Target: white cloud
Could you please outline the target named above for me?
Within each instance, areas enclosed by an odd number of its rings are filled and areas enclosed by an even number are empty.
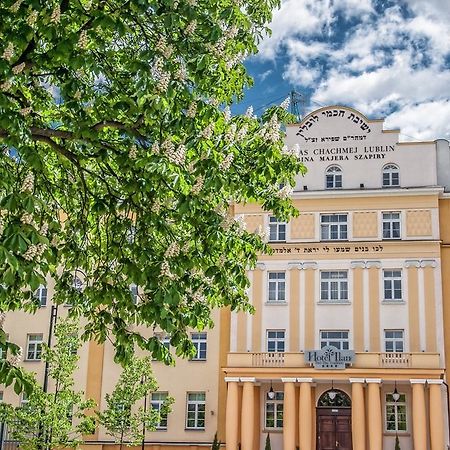
[[[298,86],[306,87],[313,86],[317,81],[320,75],[320,70],[306,67],[297,60],[291,60],[285,70],[283,74],[283,78],[294,84]]]
[[[404,106],[403,108],[387,117],[385,124],[387,128],[400,128],[402,140],[434,140],[438,138],[444,138],[450,140],[450,100],[442,100],[440,101],[433,101],[420,104],[410,105]]]
[[[271,69],[268,70],[259,75],[260,81],[263,82],[267,77],[273,73],[273,70]]]

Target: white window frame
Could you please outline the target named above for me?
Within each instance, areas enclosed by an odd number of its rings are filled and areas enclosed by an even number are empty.
[[[285,221],[280,221],[274,216],[269,216],[268,223],[269,221],[269,242],[286,242],[287,238],[287,225]]]
[[[407,433],[408,431],[407,403],[406,398],[406,394],[400,392],[400,399],[396,402],[394,401],[391,393],[385,393],[385,431],[395,433]],[[388,419],[390,414],[394,414],[394,422],[388,420]],[[404,429],[400,429],[399,424],[404,422]],[[389,428],[389,423],[393,423],[393,428]],[[403,417],[400,416],[404,416],[404,420],[399,420]],[[391,408],[392,412],[389,411]]]
[[[41,285],[34,291],[33,296],[34,298],[39,301],[39,307],[43,307],[47,306],[48,292],[48,290],[47,285]]]
[[[350,347],[349,330],[320,330],[320,348],[323,348],[327,346],[333,346],[340,350],[348,350]],[[341,336],[334,336],[330,333],[339,334]]]
[[[267,329],[266,332],[266,344],[268,353],[284,353],[286,350],[286,330],[280,329]]]
[[[384,301],[393,302],[399,302],[403,301],[402,271],[401,269],[383,269],[383,289]]]
[[[399,175],[400,177],[399,168],[396,164],[390,163],[388,163],[383,167],[382,172],[382,187],[384,188],[395,187],[400,187],[400,182]],[[397,184],[394,183],[394,177],[398,178],[397,179]],[[385,183],[385,179],[386,177],[386,181]],[[384,176],[387,175],[387,177]]]
[[[167,410],[164,414],[161,411],[168,396],[168,392],[162,391],[159,391],[151,393],[150,404],[153,410],[158,412],[159,417],[159,421],[155,424],[156,430],[167,430],[168,426],[168,417]]]
[[[382,214],[382,228],[381,226],[382,238],[384,240],[396,240],[401,239],[401,213],[398,211],[383,211]],[[393,218],[393,215],[398,215],[398,217]],[[387,224],[386,230],[385,234],[385,224]],[[397,229],[396,224],[398,224],[398,232]],[[398,237],[394,235],[398,233]]]
[[[196,349],[196,355],[190,360],[195,361],[206,361],[207,357],[207,332],[197,332],[195,333],[191,333],[191,340],[194,345]]]
[[[349,293],[348,270],[324,270],[320,272],[320,302],[333,303],[339,303],[343,302],[347,303],[349,300]]]
[[[27,335],[27,346],[26,361],[40,361],[42,358],[42,354],[43,334],[36,333],[32,333]],[[39,339],[31,339],[34,338],[41,338]]]
[[[403,329],[384,329],[384,347],[386,353],[403,353],[405,350],[405,334]],[[389,350],[388,348],[389,345]]]
[[[138,302],[139,295],[138,291],[138,287],[135,283],[131,283],[129,287],[132,300],[132,301],[135,306]]]
[[[320,237],[321,241],[341,241],[348,240],[348,213],[332,213],[330,214],[320,214]],[[336,220],[332,219],[336,218]]]
[[[186,421],[185,423],[186,429],[193,429],[204,430],[206,423],[206,392],[188,392],[186,399]],[[199,396],[203,396],[203,399],[196,398]],[[188,425],[193,421],[193,425]],[[200,423],[203,422],[203,425]]]
[[[272,303],[286,303],[286,271],[269,271],[267,274],[268,286],[267,284],[268,291],[267,298],[267,302]]]
[[[265,429],[275,430],[279,430],[283,428],[284,410],[284,391],[274,391],[274,398],[270,399],[268,396],[268,391],[266,394],[265,406],[264,423]],[[281,412],[281,419],[277,417]],[[272,421],[273,419],[273,426],[270,426]]]
[[[340,189],[342,188],[342,184],[343,172],[341,167],[337,165],[332,165],[327,168],[325,174],[325,189]]]

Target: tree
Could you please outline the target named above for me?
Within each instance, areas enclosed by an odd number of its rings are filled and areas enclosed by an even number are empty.
[[[153,431],[161,420],[169,411],[173,398],[167,397],[160,412],[155,410],[150,406],[146,407],[136,405],[158,388],[152,373],[151,362],[149,358],[142,358],[132,357],[121,373],[119,380],[111,394],[106,394],[106,409],[98,413],[100,424],[104,426],[107,434],[111,436],[123,447],[123,443],[127,442],[136,445],[143,441],[145,430]]]
[[[173,358],[157,338],[144,336],[129,325],[158,326],[169,335],[178,355],[194,352],[187,330],[211,327],[211,308],[227,306],[252,311],[245,292],[249,284],[245,271],[255,266],[258,253],[270,251],[264,240],[264,230],[245,229],[243,222],[233,218],[235,203],[256,202],[282,220],[297,213],[289,199],[295,176],[304,171],[296,150],[283,147],[280,125],[293,117],[285,111],[287,104],[270,108],[258,119],[250,108],[244,116],[231,116],[229,105],[243,97],[243,89],[252,84],[241,61],[255,52],[278,0],[49,0],[3,0],[0,5],[0,197],[0,311],[20,309],[34,311],[38,305],[33,293],[50,275],[56,282],[55,302],[72,304],[71,316],[85,316],[84,338],[103,341],[108,337],[114,342],[116,361],[129,360],[136,345],[169,364]],[[138,302],[134,302],[129,286],[138,286]],[[0,372],[0,382],[9,374],[9,365]],[[74,276],[81,280],[82,287],[74,283]]]
[[[75,322],[65,319],[56,326],[55,334],[56,342],[53,348],[43,346],[43,360],[49,365],[49,377],[54,383],[54,392],[44,392],[43,388],[36,382],[33,374],[26,373],[27,383],[32,389],[21,406],[16,407],[2,402],[0,412],[0,420],[7,424],[11,436],[20,443],[20,448],[26,449],[51,449],[59,447],[77,447],[81,442],[81,436],[85,433],[92,433],[95,426],[95,417],[85,415],[85,409],[95,407],[93,400],[84,400],[84,393],[74,391],[74,385],[73,376],[77,366],[78,357],[77,352],[80,346],[79,330]]]

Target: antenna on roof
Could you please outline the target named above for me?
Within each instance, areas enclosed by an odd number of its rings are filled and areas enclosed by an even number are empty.
[[[296,118],[298,122],[300,122],[305,113],[305,99],[304,95],[293,90],[290,93],[290,111]]]

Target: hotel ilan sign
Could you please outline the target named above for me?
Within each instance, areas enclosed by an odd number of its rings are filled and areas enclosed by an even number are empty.
[[[355,352],[350,350],[340,350],[333,346],[327,346],[319,350],[308,350],[304,352],[305,362],[312,364],[317,369],[345,369],[347,364],[353,363],[355,358]]]
[[[305,163],[312,162],[334,162],[384,159],[396,149],[395,142],[386,142],[386,136],[379,136],[379,130],[373,127],[373,121],[369,121],[362,115],[354,110],[340,107],[334,108],[327,107],[308,115],[297,128],[296,135],[301,161]]]

